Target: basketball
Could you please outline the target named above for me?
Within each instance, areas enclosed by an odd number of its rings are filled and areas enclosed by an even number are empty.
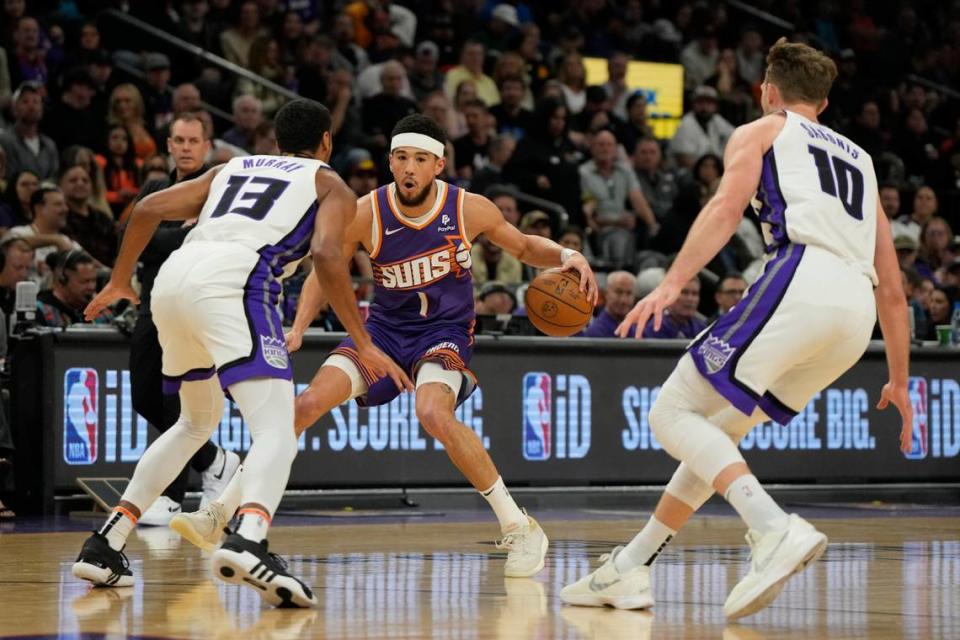
[[[579,332],[588,324],[592,317],[593,307],[586,294],[580,290],[580,276],[574,272],[561,272],[557,270],[548,270],[537,276],[530,284],[526,292],[525,304],[529,318],[533,325],[546,335],[558,337],[569,336]]]

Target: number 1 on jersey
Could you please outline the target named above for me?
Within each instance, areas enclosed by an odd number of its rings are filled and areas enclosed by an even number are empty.
[[[823,192],[839,199],[848,215],[858,220],[863,220],[864,179],[861,171],[853,165],[838,157],[831,157],[825,150],[810,144],[807,150],[813,155],[819,176],[820,185]]]

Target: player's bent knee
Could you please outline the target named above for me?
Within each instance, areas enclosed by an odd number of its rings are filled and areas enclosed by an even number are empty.
[[[677,429],[675,428],[678,415],[678,409],[672,404],[668,398],[661,394],[655,402],[649,413],[648,419],[651,429],[659,443],[669,452],[668,444],[675,439]]]
[[[455,423],[455,418],[450,411],[434,402],[418,402],[416,406],[416,412],[419,422],[432,437],[436,438],[442,442],[446,441]]]

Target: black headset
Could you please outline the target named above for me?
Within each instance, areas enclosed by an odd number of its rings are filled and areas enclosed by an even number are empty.
[[[69,283],[69,278],[66,272],[69,269],[74,270],[80,258],[81,258],[85,255],[84,251],[77,249],[72,249],[65,254],[62,260],[60,267],[60,274],[58,278],[60,284],[65,285]]]

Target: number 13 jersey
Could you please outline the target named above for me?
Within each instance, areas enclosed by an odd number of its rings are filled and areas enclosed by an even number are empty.
[[[817,246],[829,251],[859,270],[877,284],[874,260],[876,238],[877,182],[871,157],[862,148],[831,129],[786,110],[786,123],[763,158],[761,177],[753,203],[761,221],[768,253],[788,243]]]
[[[208,197],[194,229],[186,238],[185,244],[196,242],[224,242],[259,253],[273,279],[281,279],[294,270],[298,261],[308,253],[318,207],[315,178],[318,169],[330,167],[322,161],[298,157],[257,155],[232,159],[224,165],[211,184]]]

